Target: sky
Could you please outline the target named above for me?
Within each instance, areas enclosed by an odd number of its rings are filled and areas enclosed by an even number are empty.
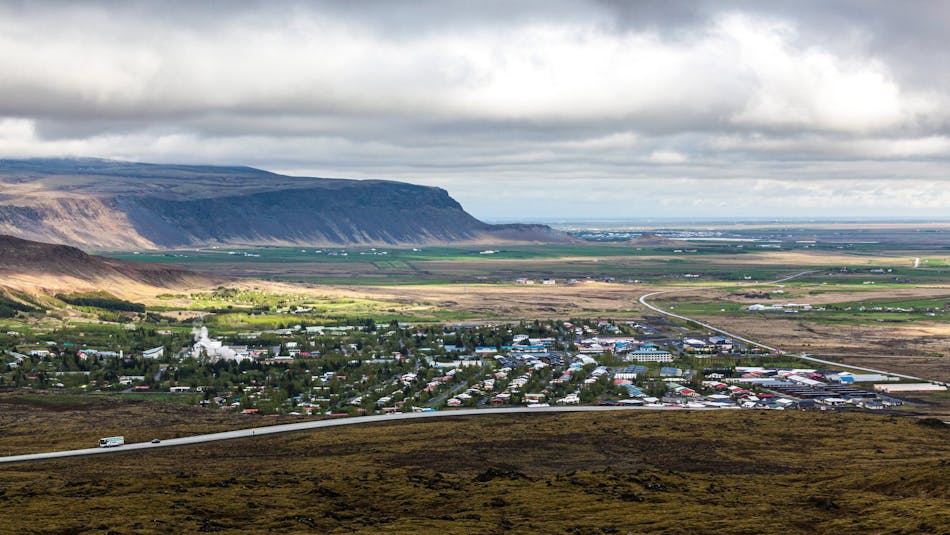
[[[562,220],[591,218],[722,217],[950,217],[950,3],[908,0],[695,1],[524,1],[198,2],[23,2],[0,1],[0,157],[96,157],[151,162],[246,165],[302,176],[395,179],[445,188],[475,216],[488,220]]]

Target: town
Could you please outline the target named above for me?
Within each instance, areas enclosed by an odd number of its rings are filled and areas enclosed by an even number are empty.
[[[521,406],[536,407],[589,404],[702,409],[759,409],[788,410],[893,409],[904,404],[894,393],[947,388],[942,385],[911,383],[894,376],[805,367],[804,363],[711,333],[690,330],[653,316],[636,320],[597,320],[543,321],[491,324],[377,324],[371,320],[345,325],[294,325],[279,329],[238,332],[214,339],[203,325],[187,331],[149,327],[111,332],[59,330],[38,341],[13,331],[0,335],[0,386],[65,393],[118,396],[184,403],[245,414],[337,417],[405,412]]]

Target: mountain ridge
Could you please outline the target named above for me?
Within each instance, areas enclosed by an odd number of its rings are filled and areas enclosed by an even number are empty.
[[[49,159],[15,160],[0,159],[0,232],[37,241],[63,243],[89,249],[152,249],[216,245],[422,245],[476,243],[561,243],[575,241],[571,236],[542,225],[491,225],[472,217],[445,189],[387,180],[360,180],[286,176],[256,168],[152,164],[94,159]]]

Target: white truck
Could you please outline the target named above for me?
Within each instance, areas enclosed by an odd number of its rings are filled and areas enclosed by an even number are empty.
[[[121,446],[125,444],[124,436],[117,436],[113,437],[100,438],[99,442],[99,447],[102,448],[116,447]]]

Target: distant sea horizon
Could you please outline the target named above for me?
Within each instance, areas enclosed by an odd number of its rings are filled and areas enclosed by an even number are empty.
[[[544,224],[555,228],[568,227],[572,228],[583,227],[615,228],[626,227],[683,226],[710,225],[722,226],[726,225],[745,226],[743,225],[821,224],[950,224],[950,217],[944,218],[925,217],[921,218],[905,217],[786,217],[782,218],[770,217],[713,217],[691,218],[670,216],[666,217],[622,218],[616,217],[594,218],[482,218],[488,224]]]

